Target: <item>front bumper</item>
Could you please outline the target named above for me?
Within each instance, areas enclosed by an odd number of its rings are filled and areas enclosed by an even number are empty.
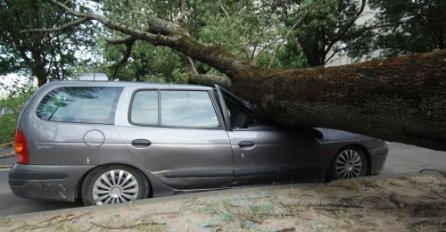
[[[377,147],[372,149],[369,149],[371,165],[369,166],[371,167],[370,172],[371,175],[379,174],[383,169],[386,159],[389,149],[387,143],[384,142],[383,145]]]
[[[44,165],[25,165],[15,164],[11,169],[8,176],[9,185],[12,191],[15,195],[23,198],[40,199],[62,201],[74,202],[77,196],[77,191],[81,180],[86,173],[95,166],[66,166]]]

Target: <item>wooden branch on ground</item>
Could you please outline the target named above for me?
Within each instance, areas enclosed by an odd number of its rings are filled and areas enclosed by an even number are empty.
[[[157,225],[166,225],[166,223],[147,222],[137,223],[138,224],[125,225],[115,226],[109,225],[105,225],[94,222],[89,222],[93,225],[97,227],[105,229],[118,230],[125,230],[134,229],[138,227],[150,226]]]

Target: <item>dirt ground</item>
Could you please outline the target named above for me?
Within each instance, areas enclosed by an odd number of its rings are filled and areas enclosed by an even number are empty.
[[[327,184],[302,184],[267,186],[226,190],[148,199],[129,204],[81,208],[10,216],[0,219],[0,231],[7,231],[269,231],[285,232],[294,231],[446,231],[446,174],[438,172],[425,172],[421,174],[384,179],[370,178],[331,182]]]

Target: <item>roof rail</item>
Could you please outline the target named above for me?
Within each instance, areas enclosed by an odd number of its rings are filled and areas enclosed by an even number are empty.
[[[102,73],[83,73],[79,75],[78,80],[83,81],[108,81],[108,78],[106,74]]]

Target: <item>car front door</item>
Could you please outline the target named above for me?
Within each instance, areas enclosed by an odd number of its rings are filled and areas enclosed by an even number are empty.
[[[169,186],[176,189],[219,188],[231,184],[233,180],[233,156],[230,142],[216,107],[214,96],[209,91],[187,90],[154,90],[149,89],[136,91],[131,99],[129,114],[129,125],[122,125],[117,127],[123,141],[134,155],[140,160],[150,173]]]
[[[240,183],[266,183],[319,178],[323,172],[320,160],[324,158],[319,147],[314,139],[310,130],[287,130],[280,127],[272,125],[259,113],[245,102],[223,89],[217,87],[218,95],[222,103],[226,120],[230,140],[234,155],[234,168],[235,182]]]

